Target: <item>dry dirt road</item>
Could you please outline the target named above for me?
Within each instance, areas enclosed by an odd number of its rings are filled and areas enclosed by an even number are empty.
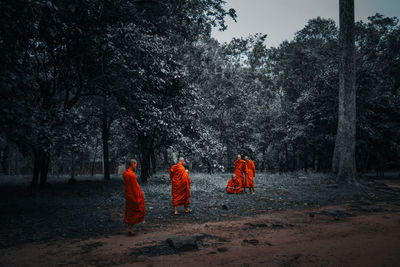
[[[30,244],[0,250],[0,266],[54,266],[58,265],[73,266],[243,266],[400,266],[400,203],[384,203],[348,203],[343,205],[310,209],[275,211],[251,217],[234,217],[230,220],[200,224],[188,223],[170,224],[158,229],[151,229],[144,226],[143,230],[133,237],[128,236],[124,233],[104,238],[91,239],[83,241],[65,240],[49,243]],[[170,245],[166,240],[170,238]],[[178,248],[173,248],[171,244]]]

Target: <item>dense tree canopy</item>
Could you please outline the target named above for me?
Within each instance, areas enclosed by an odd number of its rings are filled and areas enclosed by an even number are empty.
[[[210,37],[211,27],[227,28],[224,21],[227,15],[236,19],[235,10],[224,10],[222,0],[166,1],[157,0],[149,1],[128,0],[110,1],[14,1],[1,1],[0,22],[0,143],[3,171],[8,172],[10,148],[18,150],[21,158],[32,162],[23,172],[33,172],[33,184],[47,182],[47,173],[90,173],[103,172],[107,180],[119,165],[131,157],[138,158],[142,181],[146,181],[157,169],[165,168],[181,155],[186,156],[193,169],[212,171],[231,171],[236,154],[250,155],[259,169],[288,171],[300,169],[322,171],[330,170],[337,124],[339,48],[337,27],[334,21],[321,18],[311,19],[305,27],[297,32],[293,40],[283,42],[280,46],[267,48],[268,35],[257,34],[222,44]],[[399,168],[400,144],[400,26],[397,18],[390,18],[377,14],[367,21],[356,23],[357,145],[357,168],[361,170]]]

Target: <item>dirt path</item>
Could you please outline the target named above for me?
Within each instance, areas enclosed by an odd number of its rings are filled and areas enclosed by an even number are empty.
[[[63,265],[86,266],[90,265],[101,266],[119,265],[124,266],[211,266],[219,265],[240,266],[398,266],[400,259],[400,206],[396,204],[381,203],[372,205],[357,204],[349,204],[312,209],[293,210],[270,212],[252,217],[236,217],[229,221],[199,224],[187,223],[174,224],[151,232],[144,226],[142,231],[132,238],[123,233],[105,238],[100,238],[83,241],[62,240],[53,243],[31,244],[0,250],[1,260],[0,266],[46,266]],[[198,250],[182,252],[172,248],[165,240],[172,238],[176,245],[180,241],[187,245],[183,249],[192,249],[191,245],[197,246]]]

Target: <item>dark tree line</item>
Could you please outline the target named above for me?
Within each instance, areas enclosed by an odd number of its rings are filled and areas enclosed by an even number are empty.
[[[107,180],[119,165],[131,157],[138,158],[142,181],[146,181],[158,169],[164,169],[181,155],[187,157],[193,169],[204,171],[231,171],[236,154],[250,155],[259,170],[293,171],[298,170],[331,171],[340,108],[339,93],[344,76],[340,76],[341,49],[339,29],[334,21],[321,18],[311,19],[306,26],[296,33],[293,40],[284,42],[278,47],[267,48],[268,35],[258,34],[221,44],[210,37],[211,26],[225,28],[224,20],[226,16],[236,18],[234,10],[225,11],[221,0],[171,1],[110,1],[16,1],[1,1],[0,16],[0,98],[0,142],[2,169],[6,173],[10,171],[9,163],[19,160],[30,162],[18,164],[19,168],[33,173],[32,185],[47,183],[47,173],[89,173],[102,172]],[[397,18],[389,18],[378,14],[369,18],[367,22],[357,22],[354,26],[354,55],[355,77],[354,85],[357,93],[354,99],[357,110],[355,129],[355,168],[361,173],[374,169],[381,175],[385,169],[398,169],[400,156],[400,26]]]
[[[222,45],[211,39],[204,39],[195,52],[201,59],[201,65],[196,60],[191,64],[206,107],[201,123],[222,146],[216,154],[217,161],[226,168],[231,168],[235,154],[247,154],[254,158],[259,169],[268,169],[286,171],[300,170],[331,171],[338,123],[339,91],[341,80],[347,79],[347,86],[356,86],[344,95],[344,100],[352,103],[350,115],[354,127],[351,134],[344,132],[344,136],[350,140],[341,147],[351,147],[351,140],[355,140],[354,160],[345,157],[343,163],[357,164],[355,167],[361,174],[374,169],[382,176],[384,170],[395,170],[399,168],[400,131],[399,50],[400,43],[399,34],[400,26],[397,18],[389,18],[378,14],[369,18],[367,22],[357,22],[353,28],[354,39],[354,66],[340,63],[342,50],[339,40],[339,30],[334,21],[318,18],[310,20],[306,26],[297,33],[292,41],[282,43],[279,47],[266,49],[265,44],[266,36],[256,35],[240,39]],[[351,71],[345,69],[340,79],[340,66],[354,68],[355,80],[351,80]],[[341,177],[355,177],[355,168],[350,173],[346,171]],[[355,117],[355,107],[357,107],[357,121]]]
[[[235,18],[234,10],[224,11],[221,0],[173,1],[133,1],[126,0],[110,1],[28,1],[1,1],[0,57],[1,65],[1,131],[8,142],[14,142],[25,155],[30,155],[33,161],[33,185],[46,183],[51,154],[70,154],[72,173],[74,168],[74,154],[82,152],[88,139],[100,132],[103,149],[104,178],[109,180],[109,143],[112,124],[119,121],[118,135],[125,131],[125,143],[139,143],[139,156],[142,168],[142,181],[152,174],[151,157],[161,138],[162,146],[166,146],[177,139],[181,133],[170,131],[182,119],[178,114],[193,96],[188,92],[184,69],[180,61],[179,51],[202,35],[209,35],[212,25],[225,29],[224,19],[227,15]]]

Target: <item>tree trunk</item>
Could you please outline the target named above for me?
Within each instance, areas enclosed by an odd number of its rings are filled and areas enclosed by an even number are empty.
[[[75,153],[71,152],[71,178],[69,179],[74,180],[75,180],[75,159],[74,154]]]
[[[338,180],[350,183],[356,183],[355,147],[356,141],[356,105],[355,70],[355,48],[354,25],[354,0],[339,0],[340,18],[340,44],[341,52],[339,72],[339,98],[338,125],[334,153],[332,160],[332,172],[337,175]]]
[[[104,171],[103,169],[104,176],[104,180],[110,180],[110,174],[109,155],[109,148],[108,144],[109,138],[109,125],[106,107],[103,108],[102,125],[102,135],[103,155],[103,165]]]
[[[3,151],[2,163],[2,167],[4,174],[9,175],[9,166],[10,150],[9,144],[6,144]]]
[[[307,171],[308,169],[308,148],[306,144],[304,147],[303,161],[304,163],[304,171]]]
[[[205,159],[207,163],[207,165],[208,173],[211,174],[213,173],[213,169],[212,162],[210,160],[206,159]]]
[[[289,159],[288,146],[286,142],[285,145],[285,170],[286,172],[289,168]]]
[[[155,174],[156,172],[156,159],[155,152],[152,148],[151,157],[151,164],[152,166],[151,171],[151,175]]]
[[[163,156],[164,160],[163,167],[169,168],[170,166],[169,158],[168,156],[168,152],[167,150],[163,150]]]
[[[265,145],[262,150],[262,162],[260,172],[263,172],[265,168],[265,154],[267,149]],[[278,156],[278,162],[279,160],[279,154]]]
[[[94,176],[94,170],[96,158],[97,155],[98,143],[99,138],[97,136],[96,139],[96,143],[95,150],[92,163],[91,166],[91,176]]]
[[[140,156],[141,173],[140,176],[142,182],[146,183],[151,175],[153,171],[152,158],[153,148],[152,141],[153,141],[151,137],[143,135],[139,135]]]
[[[33,149],[33,171],[32,182],[32,186],[35,187],[38,185],[40,169],[41,161],[41,155],[40,150],[36,149]]]
[[[313,145],[312,154],[312,167],[315,172],[317,170],[316,163],[316,152],[317,154],[316,150],[315,145]]]
[[[292,171],[295,171],[297,167],[296,160],[296,148],[294,144],[292,144]]]
[[[45,185],[47,182],[48,171],[49,167],[50,159],[50,154],[49,152],[41,151],[42,157],[41,155],[40,173],[40,185]]]

